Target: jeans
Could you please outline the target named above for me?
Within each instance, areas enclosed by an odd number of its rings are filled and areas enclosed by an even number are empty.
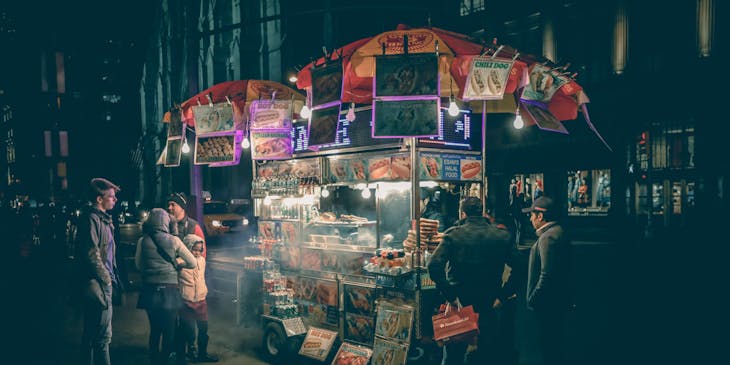
[[[113,312],[112,299],[112,285],[101,287],[109,307],[103,310],[96,309],[87,303],[84,309],[84,322],[82,340],[81,363],[85,365],[110,365],[109,346],[112,335],[112,316]]]

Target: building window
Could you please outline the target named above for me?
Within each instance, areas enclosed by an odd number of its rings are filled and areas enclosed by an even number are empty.
[[[460,11],[460,16],[467,16],[475,13],[481,11],[485,11],[485,4],[484,0],[461,0]]]

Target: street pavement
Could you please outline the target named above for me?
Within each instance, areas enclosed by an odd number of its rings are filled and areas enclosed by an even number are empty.
[[[574,364],[642,364],[657,363],[660,359],[677,360],[691,360],[686,344],[674,337],[673,332],[692,319],[691,312],[674,312],[675,306],[664,301],[682,295],[671,291],[678,283],[661,270],[668,257],[654,247],[642,248],[631,244],[576,242],[576,307],[569,319],[568,349]],[[6,319],[2,344],[8,349],[0,353],[0,364],[78,364],[82,319],[80,310],[74,307],[69,295],[69,261],[52,253],[32,248],[27,256],[12,255],[2,285]],[[220,364],[267,364],[261,350],[261,327],[256,325],[249,327],[238,325],[235,316],[236,304],[228,297],[209,296],[211,342],[209,351],[220,356]],[[136,308],[137,292],[133,289],[126,294],[126,304],[114,308],[111,356],[113,365],[148,365],[147,348],[148,325],[145,312]],[[520,300],[516,316],[516,345],[520,365],[538,365],[537,342],[533,318]],[[249,252],[245,249],[214,249],[210,251],[209,261],[231,256],[239,259]],[[300,357],[289,363],[312,363]],[[136,281],[134,272],[130,272],[129,280]]]

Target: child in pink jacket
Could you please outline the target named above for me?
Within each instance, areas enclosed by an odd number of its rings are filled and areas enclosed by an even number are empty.
[[[184,304],[180,312],[179,330],[177,356],[178,363],[184,363],[185,354],[192,360],[199,362],[217,362],[219,358],[207,352],[209,338],[208,333],[208,314],[206,298],[208,290],[205,281],[205,272],[206,260],[203,256],[204,244],[203,238],[192,233],[184,237],[183,241],[196,258],[196,267],[192,269],[181,269],[178,276],[179,285]],[[197,338],[197,354],[195,347],[195,332],[196,324],[198,329]]]

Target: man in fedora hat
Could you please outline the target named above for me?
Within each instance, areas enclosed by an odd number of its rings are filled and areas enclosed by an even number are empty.
[[[531,248],[528,266],[527,293],[526,299],[528,308],[535,312],[538,324],[542,354],[545,365],[566,364],[563,349],[563,336],[565,316],[570,303],[570,275],[571,243],[567,237],[563,228],[557,221],[557,213],[552,199],[546,196],[542,196],[534,200],[531,207],[521,210],[530,214],[530,221],[536,230],[538,238]]]

